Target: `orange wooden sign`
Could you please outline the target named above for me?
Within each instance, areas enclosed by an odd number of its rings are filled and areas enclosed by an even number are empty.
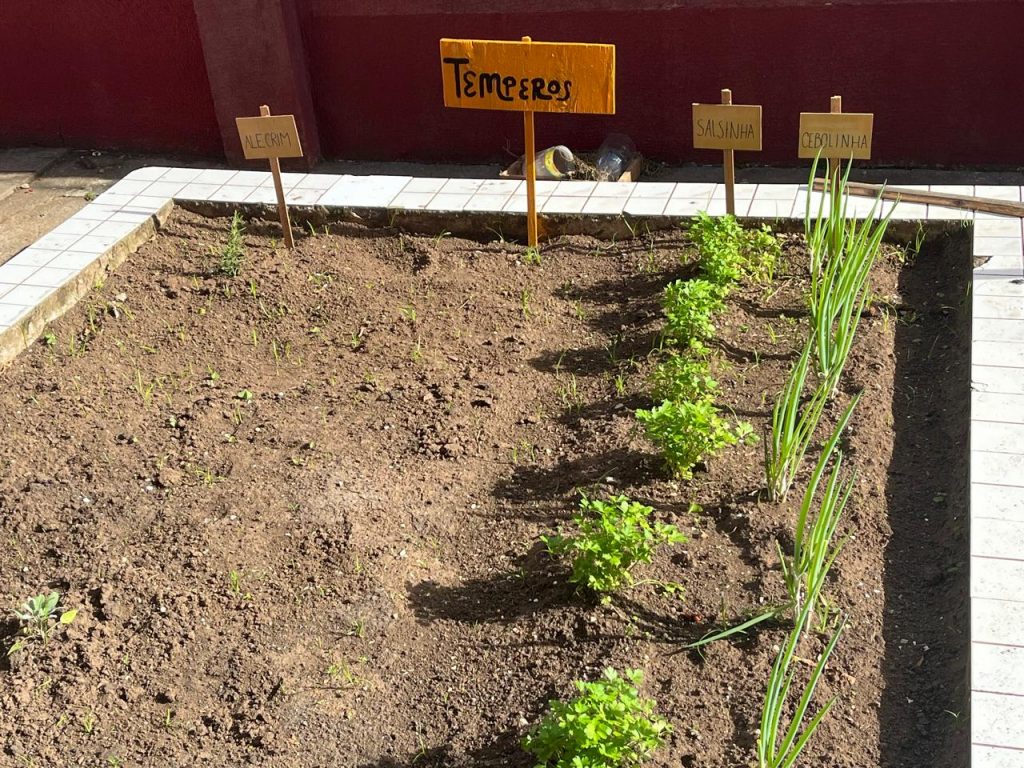
[[[814,158],[819,155],[824,158],[846,160],[851,159],[870,159],[872,138],[873,120],[873,113],[851,113],[834,112],[830,113],[801,113],[799,133],[799,158]]]
[[[440,43],[444,104],[449,107],[518,111],[609,114],[615,114],[615,45],[595,44],[443,39]]]
[[[236,122],[245,159],[289,158],[302,156],[302,151],[294,115],[274,115],[255,117],[237,117]]]
[[[762,149],[761,138],[762,130],[761,105],[705,104],[693,103],[692,111],[694,149],[704,149],[758,151]]]

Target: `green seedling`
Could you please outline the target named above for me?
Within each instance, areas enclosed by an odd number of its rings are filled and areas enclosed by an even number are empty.
[[[607,668],[598,682],[574,682],[579,695],[568,701],[550,701],[544,718],[524,739],[523,748],[536,757],[536,768],[632,768],[644,762],[661,744],[672,727],[664,718],[656,714],[654,700],[641,698],[637,686],[642,684],[643,674],[637,670],[627,670],[622,677],[613,668]]]
[[[709,339],[714,335],[715,327],[712,320],[713,314],[720,311],[723,307],[724,292],[721,286],[705,279],[678,280],[666,286],[663,302],[663,308],[666,318],[664,337],[667,344],[686,346],[693,340],[701,341]]]
[[[8,651],[8,655],[12,655],[23,649],[29,641],[39,641],[46,645],[56,626],[72,624],[77,615],[77,608],[60,612],[59,607],[61,596],[57,591],[46,594],[40,594],[29,599],[13,613],[20,624],[19,637]]]
[[[636,585],[631,572],[638,563],[649,563],[654,552],[661,545],[687,542],[686,537],[673,526],[650,520],[655,510],[619,494],[605,501],[583,497],[573,518],[577,531],[572,535],[557,535],[541,537],[549,553],[568,557],[572,563],[571,581],[603,596],[604,603],[610,599],[610,593]],[[656,583],[674,591],[677,585],[649,581],[641,583]]]
[[[718,391],[718,384],[711,374],[709,362],[701,357],[694,358],[677,354],[671,354],[656,366],[651,376],[652,393],[657,400],[690,401],[712,396]]]
[[[221,251],[220,266],[221,273],[230,277],[237,277],[241,272],[244,257],[244,252],[242,240],[242,235],[244,231],[243,220],[240,212],[235,211],[230,224],[228,242]]]
[[[542,262],[541,254],[539,249],[533,246],[529,247],[523,252],[522,257],[523,263],[534,266],[540,266]]]
[[[697,463],[713,456],[725,447],[751,437],[752,427],[743,421],[732,427],[719,415],[719,411],[707,397],[696,400],[676,402],[667,400],[652,409],[636,411],[636,417],[644,428],[646,436],[659,447],[669,468],[682,479],[691,479]]]

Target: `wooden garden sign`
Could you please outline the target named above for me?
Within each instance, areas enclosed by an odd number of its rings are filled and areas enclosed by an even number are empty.
[[[799,132],[799,158],[815,158],[819,155],[828,160],[829,174],[834,188],[838,187],[842,160],[870,159],[873,127],[873,113],[842,113],[842,96],[832,96],[830,113],[801,113]]]
[[[760,151],[762,147],[762,109],[760,105],[733,105],[731,89],[721,89],[721,104],[706,104],[694,103],[692,111],[694,148],[722,150],[726,191],[726,209],[728,214],[735,215],[735,169],[734,154],[735,150],[748,151]]]
[[[524,112],[525,154],[529,245],[537,248],[538,234],[535,190],[536,170],[535,165],[534,112],[615,114],[615,45],[568,43],[534,43],[529,36],[519,41],[501,41],[454,39],[441,39],[440,44],[444,103],[446,107],[517,111]]]
[[[302,157],[302,151],[294,115],[271,115],[269,107],[265,105],[260,107],[260,117],[243,117],[235,118],[245,159],[268,159],[274,183],[278,204],[279,215],[286,247],[290,249],[295,247],[281,177],[280,158]]]

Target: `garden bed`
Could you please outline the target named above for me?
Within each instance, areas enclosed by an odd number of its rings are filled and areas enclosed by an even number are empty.
[[[15,654],[0,675],[1,749],[11,764],[89,764],[112,758],[124,765],[431,766],[531,765],[518,743],[550,699],[570,696],[574,679],[594,679],[605,666],[642,668],[645,690],[674,728],[652,766],[751,765],[767,675],[787,628],[783,620],[691,652],[682,646],[785,599],[775,541],[787,544],[802,488],[782,504],[764,500],[761,444],[727,448],[686,482],[670,478],[632,413],[650,404],[648,380],[661,325],[660,300],[666,282],[693,274],[693,254],[680,231],[612,243],[573,235],[547,247],[538,266],[516,246],[337,224],[303,235],[292,253],[276,247],[273,224],[249,223],[239,277],[218,274],[228,223],[177,210],[165,229],[0,374],[7,438],[0,449],[0,534],[7,546],[0,585],[11,608],[32,594],[55,588],[81,613],[49,641]],[[840,529],[848,538],[825,592],[829,602],[851,617],[818,694],[841,696],[800,762],[817,766],[952,766],[964,764],[966,740],[966,465],[969,265],[966,232],[929,239],[911,267],[889,246],[872,275],[876,301],[866,316],[823,430],[830,429],[852,392],[865,390],[844,442],[858,481]],[[762,434],[774,400],[809,330],[803,307],[807,256],[800,237],[784,236],[784,262],[770,289],[748,285],[732,294],[714,340],[720,402]],[[567,584],[568,568],[545,553],[537,538],[565,525],[578,503],[578,489],[641,499],[691,539],[660,551],[642,576],[684,584],[683,598],[641,586],[602,606]],[[800,654],[811,660],[824,644],[817,636]]]

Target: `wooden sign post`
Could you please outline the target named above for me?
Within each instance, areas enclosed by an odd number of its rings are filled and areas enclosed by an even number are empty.
[[[531,247],[536,248],[539,240],[535,190],[536,185],[534,112],[615,114],[615,47],[611,45],[568,43],[534,43],[529,36],[520,41],[498,41],[455,39],[441,39],[440,44],[444,104],[448,107],[516,111],[524,112],[525,173],[527,188],[528,239]]]
[[[726,209],[728,214],[735,215],[735,169],[734,154],[736,150],[761,151],[762,121],[760,105],[733,105],[731,89],[721,89],[721,104],[693,104],[692,112],[694,147],[698,149],[722,149],[726,192]]]
[[[813,159],[819,156],[827,159],[831,186],[834,191],[840,186],[842,160],[870,159],[873,127],[873,113],[842,113],[842,96],[832,96],[829,113],[800,113],[799,157]]]
[[[294,115],[280,115],[272,116],[268,106],[264,105],[260,107],[260,117],[243,117],[235,118],[245,159],[268,159],[274,183],[278,206],[279,215],[286,247],[290,249],[295,247],[281,177],[280,158],[302,157],[302,151]]]

